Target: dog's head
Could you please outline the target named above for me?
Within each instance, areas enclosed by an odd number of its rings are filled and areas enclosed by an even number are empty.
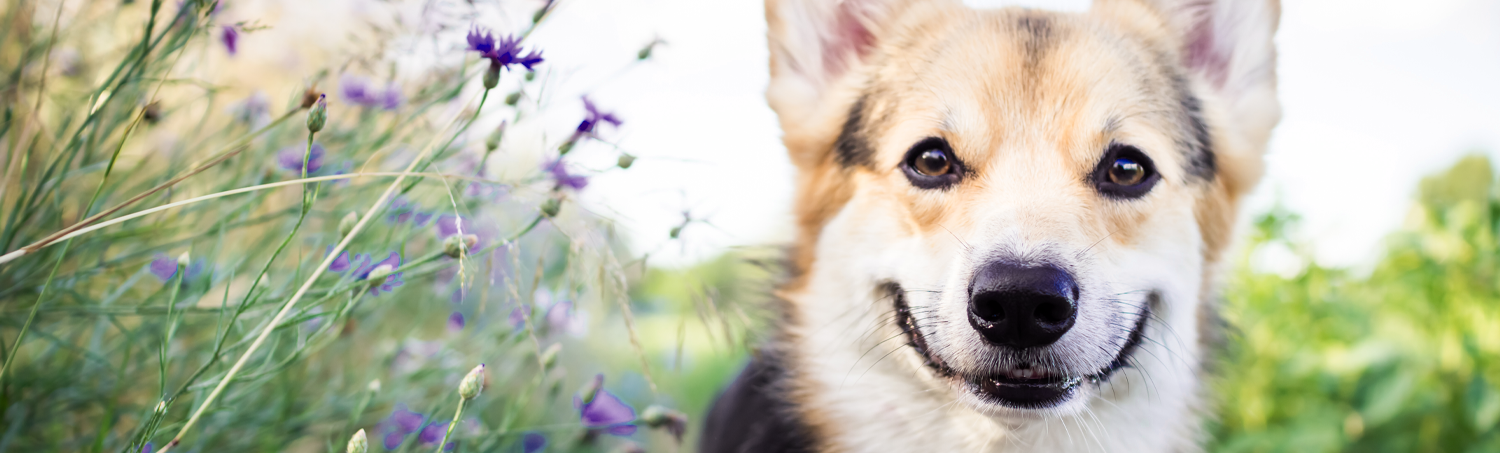
[[[1261,153],[1278,118],[1272,38],[1280,8],[1275,0],[1098,0],[1087,13],[1066,14],[1024,9],[972,10],[956,2],[909,0],[773,0],[768,5],[772,77],[767,97],[779,116],[792,160],[799,169],[797,277],[785,292],[807,336],[854,310],[892,313],[879,321],[906,339],[905,361],[922,383],[989,415],[1016,416],[1080,408],[1146,342],[1170,343],[1180,350],[1166,362],[1194,356],[1209,277],[1229,238],[1237,201],[1259,179]]]

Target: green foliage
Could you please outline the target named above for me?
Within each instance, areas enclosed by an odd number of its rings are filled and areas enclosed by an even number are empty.
[[[1500,272],[1500,251],[1496,244],[1500,202],[1493,189],[1493,173],[1487,157],[1469,156],[1445,172],[1424,179],[1406,229],[1391,236],[1383,256],[1370,272],[1325,268],[1302,256],[1306,267],[1292,276],[1253,272],[1243,259],[1225,289],[1225,314],[1232,329],[1222,360],[1216,365],[1218,409],[1211,450],[1223,452],[1321,452],[1500,451]],[[1296,222],[1295,216],[1278,209],[1261,217],[1251,235],[1250,252],[1276,246],[1302,251],[1306,247],[1288,238],[1287,229]]]

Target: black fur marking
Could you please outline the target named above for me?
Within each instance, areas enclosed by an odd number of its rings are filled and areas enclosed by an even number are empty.
[[[856,166],[873,167],[873,150],[864,131],[864,123],[869,115],[866,111],[868,95],[862,95],[852,106],[847,119],[834,145],[835,157],[837,163],[842,167],[847,169]]]
[[[787,372],[778,354],[762,352],[757,354],[729,387],[714,402],[706,418],[698,451],[705,453],[809,453],[815,451],[811,430],[797,418],[793,410],[793,403],[787,399],[787,391],[781,386]]]
[[[1187,125],[1189,137],[1179,140],[1179,146],[1183,148],[1187,158],[1187,174],[1205,181],[1212,181],[1217,173],[1215,153],[1212,146],[1212,134],[1202,115],[1201,102],[1188,88],[1185,81],[1179,77],[1175,82],[1182,114]]]

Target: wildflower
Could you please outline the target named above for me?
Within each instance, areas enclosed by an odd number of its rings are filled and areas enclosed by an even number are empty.
[[[340,273],[348,270],[351,266],[351,261],[349,252],[347,250],[342,252],[328,265],[328,271],[336,273]],[[332,251],[333,248],[332,244],[325,249],[325,256]]]
[[[184,268],[188,267],[191,261],[190,259],[189,252],[185,252],[177,257],[177,265]]]
[[[388,209],[387,222],[398,224],[404,223],[412,217],[414,213],[414,205],[404,197],[397,197],[391,203]]]
[[[422,446],[430,446],[442,440],[446,432],[449,422],[432,423],[422,429],[418,437],[418,443]],[[448,442],[443,447],[443,451],[452,451],[457,444],[454,442]]]
[[[149,266],[149,271],[159,279],[164,282],[171,280],[178,271],[179,267],[177,262],[165,254],[157,253]]]
[[[573,302],[568,300],[560,300],[550,306],[544,316],[548,333],[560,333],[565,332],[576,337],[582,337],[586,333],[587,325],[585,320],[577,315]]]
[[[465,219],[461,216],[449,214],[445,214],[438,217],[435,223],[437,227],[440,238],[451,236],[459,233],[464,230]]]
[[[400,266],[401,260],[399,253],[392,252],[387,258],[379,262],[369,264],[356,271],[356,278],[369,280],[371,296],[378,296],[382,291],[389,292],[405,283],[401,279],[402,273],[389,273]],[[378,274],[376,270],[384,270]]]
[[[462,313],[455,311],[448,317],[447,326],[450,332],[455,332],[460,331],[466,326],[465,318]]]
[[[326,124],[327,116],[327,107],[326,94],[320,94],[316,102],[309,111],[306,124],[309,131],[315,133],[321,131]]]
[[[541,452],[547,446],[548,442],[547,438],[542,433],[531,431],[523,434],[521,443],[522,447],[522,453],[536,453]]]
[[[463,400],[469,400],[477,397],[484,387],[485,375],[485,368],[484,364],[479,364],[468,373],[461,381],[458,392]]]
[[[585,386],[582,392],[574,397],[574,405],[580,412],[580,421],[584,427],[592,429],[599,429],[616,436],[627,436],[633,434],[636,430],[636,426],[632,423],[636,418],[635,410],[617,397],[603,388],[604,375],[598,374],[589,384]]]
[[[380,423],[381,431],[383,435],[383,444],[386,450],[394,450],[402,444],[406,436],[416,432],[421,428],[426,419],[422,414],[408,410],[406,405],[398,403],[396,407],[390,415]]]
[[[549,161],[543,167],[550,173],[556,184],[555,188],[570,187],[576,190],[580,190],[586,187],[588,183],[587,177],[579,175],[575,175],[568,172],[565,164],[561,158]]]
[[[222,27],[222,41],[229,55],[233,56],[237,54],[238,31],[232,26],[227,25]]]
[[[582,98],[586,111],[585,117],[580,123],[576,129],[576,135],[581,135],[585,134],[592,135],[595,131],[600,123],[607,123],[615,127],[619,127],[623,122],[611,112],[603,112],[585,96]]]
[[[520,329],[525,327],[527,314],[524,307],[518,307],[513,309],[508,316],[508,320],[514,329]]]
[[[306,174],[312,174],[322,168],[325,149],[321,144],[314,143],[310,149],[299,147],[291,147],[285,148],[277,154],[277,163],[279,168],[301,174],[306,163]]]
[[[434,217],[434,213],[428,212],[414,212],[413,222],[415,227],[420,227],[424,226],[428,221]]]
[[[380,391],[382,385],[380,379],[375,379],[370,382],[367,386],[368,391],[372,392],[372,393]]]
[[[366,79],[351,75],[347,75],[342,78],[341,83],[344,98],[351,103],[365,107],[380,107],[386,110],[394,110],[402,103],[403,99],[402,95],[398,88],[393,85],[389,85],[383,90],[372,88]]]
[[[368,449],[368,440],[364,429],[360,429],[353,435],[347,445],[346,449],[347,453],[366,453]]]
[[[150,442],[146,442],[142,447],[140,451],[142,453],[154,453],[154,444]]]
[[[342,218],[338,226],[341,237],[349,235],[357,224],[359,220],[359,215],[355,212],[351,211]]]
[[[513,65],[521,65],[529,71],[533,69],[535,65],[544,61],[539,50],[533,50],[523,55],[519,37],[513,36],[496,38],[487,31],[474,27],[467,36],[468,50],[479,52],[481,57],[491,60],[491,70],[496,72],[500,68],[508,68]]]
[[[687,427],[687,416],[681,412],[670,409],[657,405],[652,405],[643,411],[640,418],[641,422],[649,427],[656,428],[663,428],[670,434],[680,443]]]

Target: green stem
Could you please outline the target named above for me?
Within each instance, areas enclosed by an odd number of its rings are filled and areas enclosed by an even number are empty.
[[[457,409],[453,418],[449,424],[442,439],[438,444],[437,449],[435,453],[444,453],[444,447],[447,443],[464,410],[467,399],[461,397]]]

